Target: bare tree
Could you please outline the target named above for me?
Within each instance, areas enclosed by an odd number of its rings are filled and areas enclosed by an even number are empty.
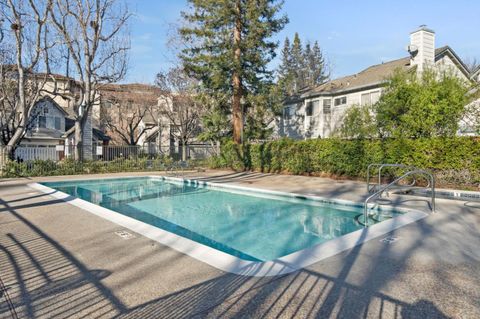
[[[113,84],[103,86],[99,93],[101,94],[100,119],[100,124],[107,129],[107,133],[112,137],[112,142],[122,144],[137,145],[141,139],[148,131],[151,127],[150,109],[158,104],[158,99],[161,94],[161,90],[154,86],[150,85],[135,83],[137,84]]]
[[[114,142],[127,144],[130,145],[136,145],[143,136],[147,133],[148,129],[147,127],[143,125],[143,121],[150,110],[151,105],[146,105],[142,103],[135,103],[135,101],[117,101],[113,99],[108,103],[112,103],[110,107],[102,109],[102,120],[107,129],[111,131]]]
[[[72,64],[72,69],[68,72],[76,79],[74,89],[75,94],[71,98],[75,115],[75,155],[76,159],[82,159],[83,135],[84,128],[94,105],[100,102],[98,91],[103,84],[117,82],[125,76],[127,68],[127,53],[130,47],[127,23],[131,15],[123,2],[115,0],[99,0],[93,1],[71,0],[53,0],[53,8],[51,12],[51,20],[57,31],[62,43],[68,51],[68,65]]]
[[[196,98],[196,92],[197,82],[186,74],[181,68],[176,67],[166,72],[162,72],[157,75],[155,83],[163,92],[161,95],[157,110],[154,109],[153,112],[157,111],[154,117],[161,117],[168,121],[170,126],[170,134],[179,141],[182,147],[182,160],[187,160],[187,147],[193,137],[199,133],[200,129],[200,122],[204,109],[198,102]]]
[[[31,113],[41,94],[48,77],[48,71],[42,74],[38,72],[42,60],[46,63],[42,66],[48,65],[48,51],[52,46],[49,40],[47,22],[52,3],[52,0],[0,0],[2,26],[1,35],[1,49],[0,92],[0,109],[2,120],[2,139],[10,148],[12,152],[24,136],[29,126],[29,122],[32,118]]]
[[[480,66],[480,60],[474,57],[475,58],[466,58],[465,60],[465,64],[471,72],[476,71]]]

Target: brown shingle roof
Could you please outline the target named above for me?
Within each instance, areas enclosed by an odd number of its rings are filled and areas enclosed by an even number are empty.
[[[371,66],[356,74],[347,76],[332,80],[314,88],[308,92],[304,94],[305,97],[325,94],[328,95],[339,93],[346,91],[351,91],[369,86],[377,85],[381,83],[397,69],[401,69],[406,70],[410,69],[410,58],[406,57],[401,59],[396,60],[376,65]]]
[[[413,68],[410,64],[410,57],[403,58],[371,66],[356,74],[347,76],[332,80],[311,89],[300,96],[303,98],[324,95],[333,95],[347,92],[372,86],[378,86],[388,78],[395,70],[400,69],[406,71]],[[463,63],[449,46],[445,46],[435,49],[435,54],[436,58],[440,58],[445,54],[450,53],[457,61],[460,67],[464,67]]]

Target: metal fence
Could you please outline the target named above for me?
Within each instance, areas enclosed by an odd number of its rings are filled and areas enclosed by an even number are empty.
[[[67,171],[74,173],[89,172],[103,172],[164,169],[170,163],[181,160],[182,147],[168,145],[159,147],[147,144],[142,146],[130,145],[98,145],[78,147],[70,145],[21,145],[14,148],[0,146],[0,168],[3,176],[8,175],[15,175],[15,172],[5,174],[4,169],[9,161],[13,168],[22,171],[16,175],[23,176],[31,173],[31,176],[42,175],[62,174]],[[218,153],[218,147],[207,144],[193,144],[187,146],[187,160],[203,160]]]

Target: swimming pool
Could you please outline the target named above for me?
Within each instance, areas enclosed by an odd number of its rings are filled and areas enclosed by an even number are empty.
[[[351,202],[314,199],[303,196],[238,187],[161,177],[139,177],[114,179],[49,182],[41,183],[46,187],[102,207],[140,222],[187,239],[247,262],[262,263],[276,261],[305,251],[364,229],[356,217],[362,214],[362,206]],[[370,222],[383,224],[382,221],[404,215],[405,211],[385,210],[376,214]]]

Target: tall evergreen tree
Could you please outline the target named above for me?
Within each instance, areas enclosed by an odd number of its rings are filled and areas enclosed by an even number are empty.
[[[304,72],[305,63],[304,62],[304,55],[301,40],[298,33],[295,33],[291,51],[291,62],[294,74],[293,84],[294,92],[298,92],[305,85]]]
[[[271,40],[272,36],[281,30],[288,21],[286,16],[277,17],[284,1],[272,0],[189,0],[192,11],[181,13],[187,25],[181,29],[180,33],[184,40],[190,44],[188,48],[183,50],[181,56],[186,71],[201,81],[203,92],[209,94],[219,101],[219,107],[225,110],[231,109],[233,126],[233,138],[236,143],[242,143],[243,134],[244,112],[256,95],[263,94],[267,91],[265,87],[272,81],[272,72],[267,69],[267,64],[274,58],[277,43]],[[231,100],[231,108],[227,106]]]
[[[307,86],[314,86],[324,83],[329,77],[328,68],[317,40],[312,47],[308,41],[303,48],[298,32],[296,33],[291,47],[288,37],[286,38],[282,52],[282,59],[278,69],[278,84],[284,96],[290,96],[296,93],[303,88]]]
[[[295,78],[294,69],[292,63],[291,48],[290,41],[288,37],[286,37],[283,48],[281,54],[281,62],[278,69],[278,83],[281,88],[281,90],[286,96],[294,94],[293,82],[294,76]]]
[[[313,48],[307,56],[307,63],[308,67],[307,67],[309,74],[308,81],[307,85],[312,86],[318,85],[323,83],[328,80],[329,76],[328,70],[325,59],[324,60],[323,54],[317,41],[315,41]]]

